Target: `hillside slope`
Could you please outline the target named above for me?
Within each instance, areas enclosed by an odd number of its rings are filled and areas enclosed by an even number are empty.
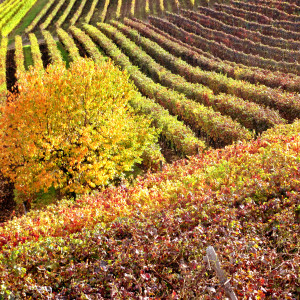
[[[238,143],[220,150],[211,150],[204,154],[179,161],[164,167],[164,171],[141,178],[132,186],[113,187],[92,196],[83,197],[76,202],[66,201],[50,206],[43,211],[33,211],[21,218],[7,222],[0,230],[1,252],[0,276],[2,295],[12,295],[24,299],[101,299],[105,298],[122,299],[139,299],[144,296],[158,299],[221,299],[225,292],[218,282],[213,271],[208,270],[203,260],[207,246],[214,246],[236,294],[241,299],[296,299],[299,288],[299,265],[300,261],[299,242],[300,158],[299,154],[300,138],[300,121],[289,125],[281,125],[267,131],[258,140],[248,143]]]

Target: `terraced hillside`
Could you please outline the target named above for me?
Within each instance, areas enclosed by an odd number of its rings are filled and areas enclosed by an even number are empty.
[[[52,30],[59,26],[66,28],[72,25],[79,24],[83,22],[92,23],[107,21],[111,19],[120,19],[124,17],[134,16],[140,18],[145,18],[148,14],[160,15],[167,11],[178,11],[179,7],[188,8],[192,8],[201,3],[203,0],[151,0],[132,0],[128,1],[122,0],[108,0],[104,1],[94,0],[90,1],[84,0],[52,0],[48,1],[42,0],[20,1],[12,1],[6,0],[0,7],[0,29],[2,22],[8,22],[6,29],[2,32],[2,36],[11,33],[10,36],[13,37],[17,34],[23,33],[36,32],[42,29],[48,29]],[[3,11],[3,18],[1,16]]]
[[[67,67],[81,57],[91,57],[99,66],[109,59],[128,73],[138,90],[137,96],[129,102],[135,113],[151,116],[152,124],[160,130],[160,146],[163,157],[153,160],[152,171],[160,171],[138,179],[131,185],[127,182],[116,187],[112,186],[93,195],[76,197],[76,201],[66,199],[41,211],[33,210],[21,218],[15,218],[10,208],[5,217],[12,219],[0,226],[0,297],[27,299],[226,299],[276,299],[297,300],[300,291],[299,280],[300,242],[299,238],[300,208],[299,172],[300,64],[300,1],[257,0],[241,1],[236,0],[215,2],[191,0],[91,0],[41,0],[33,1],[27,14],[20,6],[26,2],[6,0],[0,5],[0,24],[4,22],[0,46],[0,101],[5,106],[8,90],[15,90],[19,74],[33,66],[42,72],[48,65],[65,63]],[[220,282],[211,268],[214,262],[204,258],[207,246],[215,245],[228,277]],[[10,22],[1,21],[6,14]],[[172,164],[163,164],[164,159]],[[16,13],[5,14],[9,10]]]
[[[237,299],[257,299],[296,300],[299,293],[298,273],[300,260],[299,219],[299,175],[299,137],[300,121],[291,125],[278,127],[267,132],[258,140],[209,151],[203,154],[165,166],[163,171],[141,178],[132,186],[111,187],[95,195],[85,196],[75,201],[65,200],[45,208],[41,211],[32,211],[21,218],[15,218],[0,228],[0,295],[23,299],[139,299],[147,297],[157,299],[228,299],[228,288]],[[215,261],[205,262],[207,246],[214,246],[221,263],[221,267],[226,273],[226,281],[219,281],[213,268]]]
[[[155,124],[164,128],[161,141],[165,148],[170,148],[177,157],[195,154],[208,146],[222,147],[239,140],[248,140],[277,124],[291,122],[300,116],[300,57],[298,32],[287,29],[275,20],[275,16],[282,15],[290,18],[292,24],[297,24],[297,19],[283,10],[276,14],[272,10],[264,11],[268,25],[244,18],[234,11],[244,4],[237,1],[231,5],[217,4],[213,7],[201,6],[194,10],[180,9],[179,14],[165,12],[165,17],[149,16],[149,23],[133,18],[125,18],[123,22],[113,21],[109,24],[101,22],[93,25],[88,24],[89,20],[80,26],[73,26],[64,29],[58,26],[54,31],[48,31],[46,26],[41,26],[43,41],[39,45],[37,39],[38,33],[29,33],[30,47],[24,48],[22,54],[22,37],[15,37],[15,49],[7,52],[5,38],[3,38],[1,47],[2,59],[7,55],[6,73],[2,64],[3,83],[5,73],[7,86],[10,90],[16,81],[18,72],[32,65],[42,68],[52,62],[64,60],[68,64],[81,56],[91,56],[96,60],[108,56],[129,73],[132,79],[146,100],[142,109],[144,113],[151,113],[156,116]],[[250,4],[245,7],[245,17],[252,12],[256,17],[255,6],[261,14],[260,4]],[[168,114],[169,118],[163,125],[153,110],[158,110]],[[265,30],[257,31],[259,26],[269,26],[269,33]],[[298,12],[297,5],[293,4],[294,11]],[[184,139],[182,132],[189,133]],[[229,7],[233,12],[228,14]],[[99,21],[106,20],[102,16]],[[179,121],[170,116],[176,116]],[[51,14],[46,15],[51,19]]]

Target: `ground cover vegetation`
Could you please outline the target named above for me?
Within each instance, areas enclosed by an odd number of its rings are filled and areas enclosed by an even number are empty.
[[[299,278],[300,170],[299,142],[300,134],[300,68],[299,1],[256,0],[246,1],[154,0],[110,0],[100,1],[58,0],[17,1],[5,0],[0,5],[0,95],[1,99],[0,140],[0,282],[0,298],[21,299],[225,299],[226,287],[229,283],[238,299],[298,299],[300,288]],[[228,279],[227,283],[220,282],[205,258],[207,246],[214,246]]]
[[[2,292],[24,298],[35,298],[58,297],[75,298],[83,296],[120,299],[127,298],[152,297],[158,299],[217,299],[225,296],[214,275],[205,265],[203,258],[207,245],[215,245],[238,298],[275,299],[296,299],[298,288],[299,246],[299,216],[297,208],[299,204],[299,120],[292,125],[280,126],[266,132],[260,139],[247,143],[239,143],[222,149],[212,150],[200,155],[165,166],[163,171],[139,179],[134,186],[123,185],[117,188],[110,188],[94,196],[84,197],[75,202],[66,201],[50,206],[42,211],[33,211],[22,217],[11,221],[1,228],[1,268]]]

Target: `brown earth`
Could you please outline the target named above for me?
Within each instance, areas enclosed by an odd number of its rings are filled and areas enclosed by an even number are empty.
[[[13,184],[8,181],[8,180],[4,178],[2,174],[0,174],[0,224],[6,221],[12,217],[13,213],[16,208],[16,203],[14,200]]]

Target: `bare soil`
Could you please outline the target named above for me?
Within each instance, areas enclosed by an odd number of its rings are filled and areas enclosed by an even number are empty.
[[[132,1],[123,1],[125,0],[122,1],[121,16],[122,18],[130,16],[131,2]]]
[[[17,80],[16,77],[16,73],[15,54],[15,50],[13,49],[7,51],[6,64],[6,72],[7,88],[9,91],[13,91],[12,90],[15,85]]]
[[[13,184],[9,183],[0,173],[0,225],[2,224],[1,223],[6,221],[12,217],[13,211],[14,211],[16,207],[16,203],[14,200]]]
[[[51,62],[50,56],[49,54],[47,45],[45,43],[41,44],[41,42],[39,45],[42,56],[43,64],[44,68],[46,68]]]
[[[83,57],[87,57],[87,58],[91,56],[88,53],[79,41],[73,34],[72,37],[79,51],[80,56]]]

